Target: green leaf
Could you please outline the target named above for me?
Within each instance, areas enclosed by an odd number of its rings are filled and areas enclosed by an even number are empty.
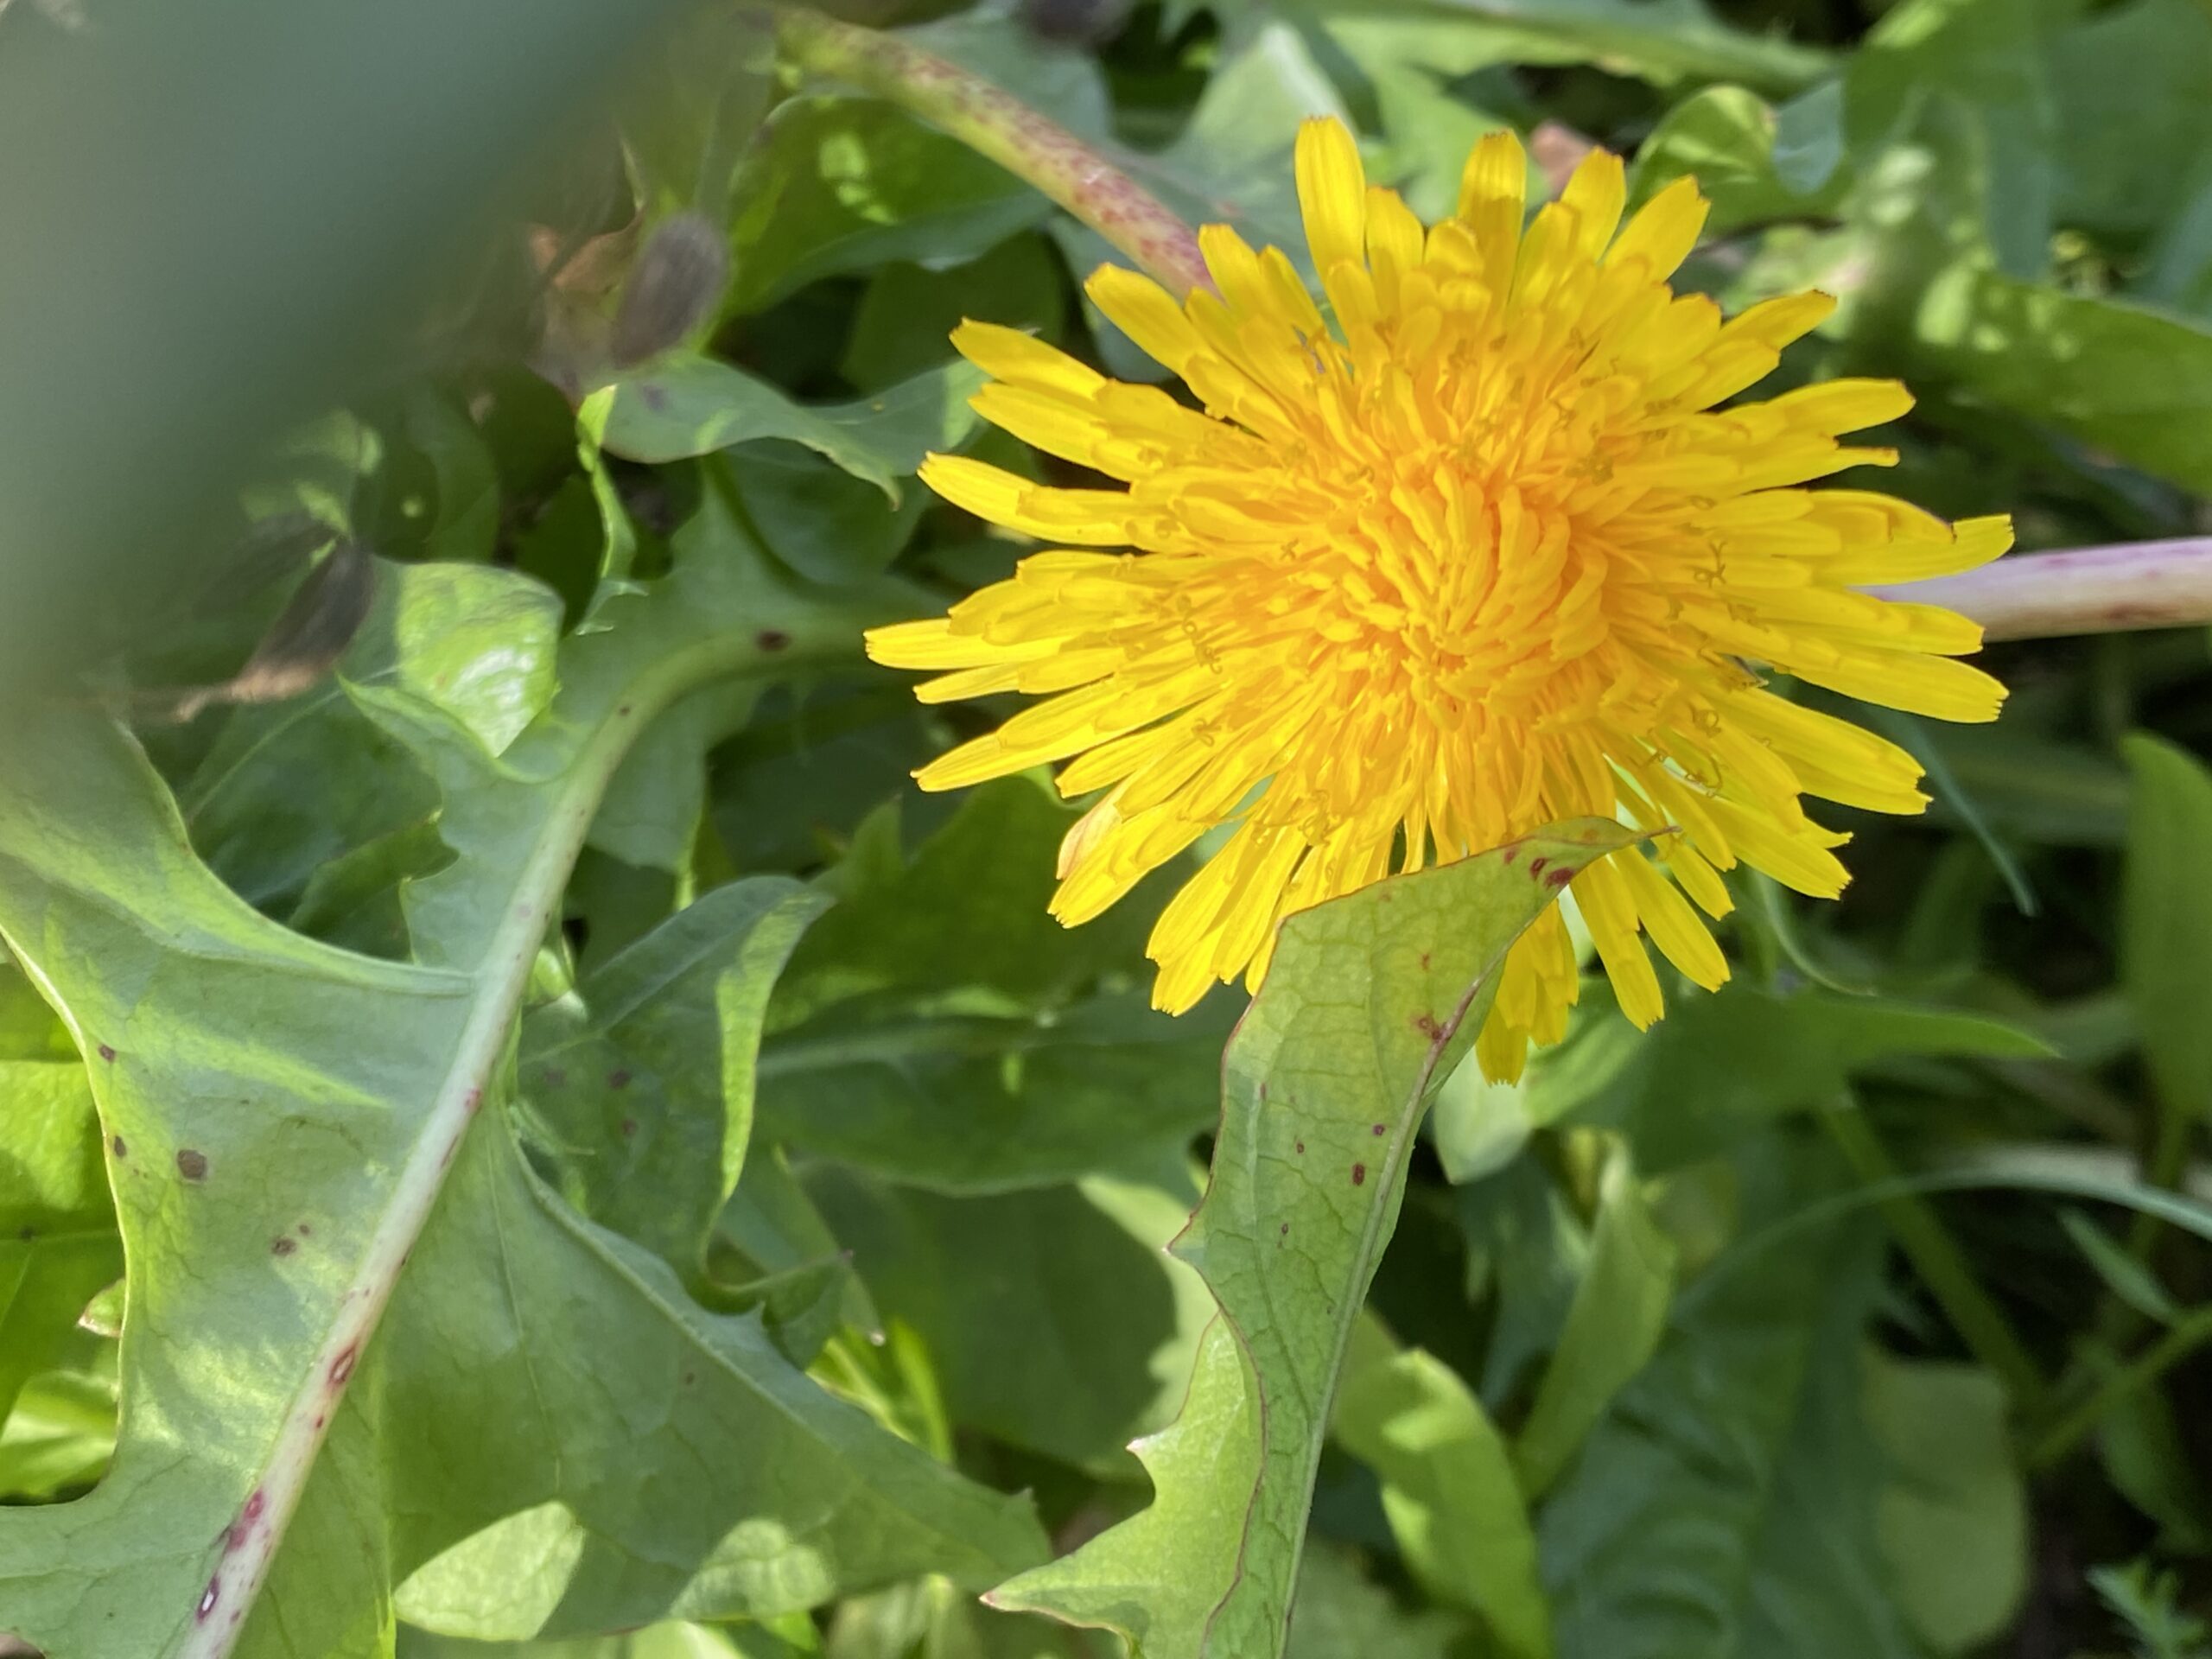
[[[1783,996],[1733,985],[1719,996],[1686,996],[1635,1047],[1635,1052],[1577,1114],[1580,1119],[1624,1126],[1647,1173],[1659,1174],[1724,1149],[1759,1124],[1783,1114],[1816,1108],[1835,1099],[1853,1077],[1893,1059],[1920,1056],[2008,1058],[2047,1058],[2050,1047],[2031,1033],[1993,1017],[1876,998],[1808,990]]]
[[[434,1517],[393,1529],[400,1607],[410,1621],[455,1634],[503,1637],[609,1631],[664,1616],[764,1617],[818,1605],[838,1593],[934,1568],[978,1588],[1005,1560],[1035,1554],[1042,1544],[1023,1503],[972,1486],[819,1389],[779,1353],[756,1319],[715,1317],[696,1306],[660,1262],[578,1217],[531,1179],[507,1136],[473,1135],[446,1200],[390,1315],[378,1423],[381,1492],[396,1517]],[[534,1522],[535,1554],[518,1554],[514,1525]],[[301,1579],[303,1592],[331,1580],[334,1561]],[[651,1479],[656,1500],[641,1513],[635,1502],[639,1479]],[[327,1483],[330,1504],[358,1503]]]
[[[2180,1311],[2154,1273],[2110,1236],[2086,1212],[2070,1208],[2061,1211],[2059,1218],[2068,1235],[2109,1291],[2136,1312],[2161,1323],[2171,1323]]]
[[[501,509],[499,486],[491,452],[477,427],[447,395],[420,387],[404,397],[388,425],[380,464],[368,481],[374,505],[360,532],[381,555],[419,560],[474,563],[490,557],[496,539]]]
[[[994,1611],[957,1592],[943,1579],[931,1579],[844,1602],[836,1612],[821,1649],[824,1659],[1106,1659],[1119,1648],[1108,1637],[1070,1630],[1041,1619]]]
[[[799,445],[778,441],[746,444],[727,453],[724,464],[748,520],[781,561],[810,581],[839,586],[879,575],[888,568],[912,536],[932,498],[926,490],[902,490],[898,505],[888,511],[878,489]],[[943,357],[942,337],[932,357]]]
[[[491,1644],[467,1642],[406,1629],[400,1637],[398,1659],[750,1659],[751,1651],[731,1636],[703,1625],[672,1623],[654,1625],[629,1634],[598,1638]]]
[[[1402,41],[1395,54],[1409,61],[1426,61],[1439,75],[1459,76],[1493,63],[1548,65],[1595,62],[1613,73],[1636,75],[1663,86],[1684,80],[1733,81],[1763,90],[1796,90],[1817,78],[1827,62],[1825,54],[1775,35],[1736,29],[1720,22],[1702,0],[1291,0],[1291,10],[1320,16],[1357,59],[1363,55],[1360,42],[1391,30]]]
[[[1436,1609],[1409,1612],[1399,1607],[1388,1591],[1371,1581],[1344,1552],[1325,1544],[1308,1550],[1300,1566],[1286,1659],[1447,1659],[1462,1635],[1459,1621]]]
[[[898,480],[913,474],[926,452],[956,448],[976,423],[967,401],[982,382],[981,370],[957,360],[849,404],[803,406],[774,385],[719,359],[677,353],[625,374],[591,395],[607,399],[603,440],[607,451],[637,461],[660,462],[699,456],[763,439],[787,440],[819,453],[849,474],[876,486],[893,508],[901,498]]]
[[[1569,1307],[1559,1342],[1514,1447],[1514,1459],[1524,1490],[1533,1497],[1547,1491],[1562,1472],[1611,1401],[1650,1358],[1664,1330],[1676,1263],[1675,1247],[1657,1227],[1645,1202],[1624,1142],[1609,1155],[1599,1185],[1599,1206],[1588,1262]]]
[[[936,269],[967,263],[1015,233],[1043,221],[1052,211],[1049,200],[972,149],[884,102],[837,96],[809,95],[787,100],[773,111],[740,171],[734,188],[739,208],[732,226],[734,279],[728,305],[735,314],[758,312],[810,282],[898,260]]]
[[[327,888],[334,862],[377,847],[410,873],[426,873],[429,865],[409,866],[405,855],[423,843],[400,839],[433,819],[438,796],[416,755],[360,710],[346,689],[385,690],[437,706],[493,753],[502,753],[551,701],[561,608],[547,590],[508,571],[478,565],[379,565],[373,609],[328,683],[286,703],[236,709],[184,791],[181,804],[197,849],[231,887],[264,909],[289,910],[320,875]]]
[[[1049,243],[1034,234],[1015,236],[976,260],[938,270],[904,263],[887,265],[874,273],[857,308],[841,367],[845,378],[867,390],[889,386],[940,365],[946,356],[948,337],[966,319],[1033,329],[1048,340],[1058,335],[1063,317],[1065,278]]]
[[[2212,1631],[2201,1618],[2182,1609],[2177,1574],[2154,1571],[2146,1561],[2139,1561],[2122,1566],[2091,1568],[2086,1577],[2112,1611],[2123,1621],[2136,1642],[2139,1659],[2202,1659],[2212,1651]]]
[[[2124,7],[2094,8],[2055,44],[2053,89],[2063,140],[2055,149],[2058,211],[2063,221],[2127,241],[2139,239],[2200,208],[2207,161],[2212,161],[2212,138],[2201,115],[2212,99],[2212,14],[2193,0],[2138,0]]]
[[[520,1161],[504,1106],[516,1010],[593,807],[635,731],[697,683],[849,652],[858,619],[798,589],[756,549],[725,535],[681,549],[667,579],[603,604],[599,627],[563,647],[558,699],[495,760],[471,724],[409,688],[410,672],[347,691],[436,777],[449,863],[404,894],[416,963],[380,963],[314,944],[254,914],[191,855],[175,806],[128,744],[82,713],[63,710],[16,731],[0,811],[0,932],[54,998],[86,1056],[109,1143],[129,1268],[121,1433],[112,1470],[91,1497],[48,1510],[0,1510],[0,1570],[10,1622],[53,1656],[216,1652],[242,1620],[245,1654],[363,1656],[382,1650],[394,1582],[438,1556],[441,1616],[495,1633],[628,1626],[683,1612],[778,1612],[925,1569],[984,1582],[1039,1552],[1026,1505],[976,1488],[821,1391],[777,1352],[757,1322],[705,1313],[655,1257],[569,1211]],[[535,1564],[473,1577],[448,1548],[496,1525],[537,1540]],[[640,1507],[640,1479],[670,1497]]]
[[[2212,1114],[2212,878],[2203,868],[2204,850],[2212,844],[2212,772],[2187,752],[2152,736],[2139,735],[2128,739],[2125,747],[2133,781],[2121,903],[2121,970],[2153,1082],[2167,1109],[2202,1119]]]
[[[1905,5],[1885,18],[1850,63],[1847,74],[1848,122],[1855,147],[1870,152],[1905,137],[1928,105],[1936,102],[1971,121],[1980,199],[1978,235],[1993,249],[1999,268],[2018,279],[2039,277],[2050,268],[2059,120],[2053,84],[2059,71],[2049,51],[2056,25],[2075,11],[2073,0],[1959,0],[1958,3]]]
[[[1859,1348],[1878,1281],[1868,1230],[1829,1228],[1819,1234],[1798,1233],[1724,1274],[1713,1272],[1680,1299],[1668,1336],[1654,1362],[1624,1391],[1541,1515],[1538,1533],[1562,1659],[1916,1659],[1917,1650],[1888,1588],[1876,1541],[1876,1507],[1885,1471],[1861,1415]],[[1770,1147],[1744,1170],[1753,1215],[1795,1212],[1808,1196],[1806,1181],[1774,1165]]]
[[[1522,1491],[1506,1444],[1464,1380],[1423,1351],[1396,1351],[1384,1340],[1364,1342],[1357,1335],[1335,1407],[1332,1432],[1382,1480],[1382,1504],[1409,1571],[1430,1594],[1480,1613],[1501,1659],[1550,1659],[1553,1649],[1549,1608],[1537,1578],[1535,1545]],[[1294,1653],[1306,1631],[1302,1603],[1294,1618]]]
[[[1149,971],[1139,951],[1148,906],[1145,891],[1100,921],[1068,931],[1048,914],[1056,847],[1076,816],[1030,779],[1012,779],[975,791],[908,863],[847,866],[842,902],[810,932],[778,987],[761,1057],[760,1107],[763,1132],[788,1144],[907,1183],[968,1192],[1058,1184],[1184,1145],[1211,1117],[1218,1087],[1218,1050],[1234,1009],[1226,995],[1179,1020],[1153,1011],[1132,981]]]
[[[1454,864],[1381,883],[1287,919],[1267,982],[1238,1027],[1224,1062],[1224,1109],[1209,1190],[1176,1249],[1207,1279],[1237,1348],[1230,1361],[1204,1350],[1187,1414],[1224,1413],[1245,1388],[1258,1435],[1255,1462],[1230,1462],[1217,1425],[1200,1446],[1164,1436],[1145,1455],[1159,1495],[1154,1510],[994,1593],[994,1602],[1122,1630],[1145,1659],[1273,1659],[1281,1654],[1321,1440],[1355,1319],[1396,1217],[1408,1154],[1431,1088],[1471,1039],[1489,1007],[1502,954],[1578,868],[1632,838],[1612,824],[1587,819]],[[1162,1545],[1166,1516],[1213,1535],[1180,1558]],[[1221,1535],[1243,1545],[1224,1556]]]
[[[734,278],[729,308],[741,314],[757,311],[823,277],[903,262],[936,271],[966,264],[1053,213],[1049,200],[964,143],[932,129],[892,105],[869,99],[812,93],[787,100],[772,112],[739,175],[732,233]],[[903,39],[970,69],[1085,137],[1103,138],[1112,123],[1102,78],[1089,54],[1049,47],[988,8],[902,32]]]
[[[714,890],[593,972],[567,997],[533,1011],[522,1027],[519,1089],[558,1141],[563,1188],[581,1211],[652,1249],[690,1281],[702,1272],[709,1230],[739,1182],[752,1127],[754,1063],[771,986],[799,937],[828,901],[785,877],[757,877]]]
[[[1872,1349],[1866,1357],[1865,1412],[1874,1437],[1891,1463],[1891,1477],[1879,1496],[1877,1522],[1881,1551],[1904,1614],[1922,1639],[1941,1654],[1968,1653],[1999,1637],[2009,1626],[2028,1586],[2029,1540],[2025,1484],[2012,1449],[2006,1397],[1997,1380],[1984,1370],[1961,1364],[1904,1361]]]
[[[1818,217],[1835,212],[1851,181],[1839,168],[1843,148],[1840,111],[1827,83],[1777,111],[1758,96],[1736,86],[1711,87],[1675,105],[1639,148],[1631,169],[1631,200],[1641,202],[1676,176],[1693,175],[1712,205],[1708,226],[1714,233],[1768,220]]]
[[[105,1471],[114,1452],[118,1406],[112,1342],[102,1342],[100,1359],[85,1370],[56,1370],[32,1378],[20,1392],[13,1413],[0,1428],[0,1496],[16,1503],[45,1503],[78,1488],[90,1488]]]
[[[57,1364],[80,1314],[95,1294],[122,1273],[121,1244],[102,1169],[99,1129],[82,1062],[0,1061],[0,1119],[8,1132],[0,1149],[0,1423],[6,1422],[20,1392],[33,1376]]]
[[[2212,388],[2212,327],[2125,301],[2071,294],[1966,264],[1946,270],[1929,285],[1916,308],[1918,347],[1930,372],[1947,377],[1983,403],[2051,426],[2134,467],[2200,493],[2212,489],[2212,422],[2205,416]]]
[[[1244,1350],[1226,1318],[1216,1317],[1203,1332],[1184,1406],[1170,1426],[1130,1446],[1150,1476],[1155,1497],[1149,1507],[1062,1560],[999,1586],[984,1598],[995,1608],[1043,1612],[1069,1623],[1122,1633],[1132,1643],[1135,1659],[1198,1652],[1224,1587],[1239,1571],[1252,1489],[1262,1463],[1262,1431],[1257,1390]]]
[[[1169,1160],[1156,1179],[1090,1177],[1073,1185],[966,1198],[946,1197],[826,1167],[811,1171],[807,1185],[886,1316],[904,1321],[925,1340],[953,1422],[1068,1463],[1113,1468],[1131,1438],[1157,1430],[1175,1414],[1213,1303],[1193,1273],[1164,1254],[1198,1198],[1195,1185]]]

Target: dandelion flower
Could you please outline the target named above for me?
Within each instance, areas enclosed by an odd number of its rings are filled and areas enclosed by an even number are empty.
[[[1836,896],[1848,875],[1802,796],[1890,813],[1922,810],[1921,768],[1902,747],[1768,689],[1770,673],[1942,720],[1993,720],[2004,688],[1958,658],[1979,648],[1981,630],[1957,613],[1854,590],[1979,566],[2010,545],[2004,518],[1948,524],[1888,495],[1806,484],[1896,454],[1838,437],[1902,416],[1912,400],[1895,381],[1845,378],[1726,408],[1833,308],[1820,293],[1768,300],[1726,321],[1713,301],[1667,285],[1700,231],[1707,206],[1689,179],[1663,188],[1624,225],[1622,162],[1599,151],[1524,226],[1525,153],[1510,132],[1483,138],[1467,162],[1455,215],[1425,227],[1394,191],[1368,187],[1352,137],[1338,122],[1311,120],[1296,143],[1297,192],[1328,318],[1281,250],[1255,251],[1224,226],[1200,232],[1214,287],[1179,299],[1127,269],[1101,268],[1087,286],[1102,311],[1190,388],[1198,409],[1155,387],[1118,383],[1019,331],[967,322],[953,343],[990,376],[975,407],[1023,442],[1111,480],[1111,487],[1047,487],[970,458],[931,456],[922,476],[945,499],[1046,546],[941,617],[874,630],[868,648],[879,663],[937,672],[917,690],[930,702],[1016,691],[1045,698],[917,773],[924,788],[951,789],[1054,761],[1065,795],[1103,794],[1066,838],[1052,912],[1069,925],[1093,918],[1215,829],[1227,837],[1162,912],[1150,938],[1159,1006],[1179,1013],[1218,980],[1262,979],[1282,918],[1387,876],[1494,848],[1551,821],[1592,814],[1669,836],[1586,868],[1571,891],[1624,1014],[1643,1027],[1663,1011],[1643,934],[1692,982],[1717,988],[1729,969],[1705,921],[1732,908],[1720,872],[1745,864],[1804,894]],[[1555,907],[1513,946],[1477,1052],[1491,1077],[1516,1077],[1530,1044],[1558,1041],[1579,986],[1574,949]]]

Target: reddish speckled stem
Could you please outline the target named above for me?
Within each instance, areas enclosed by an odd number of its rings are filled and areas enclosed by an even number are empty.
[[[1982,623],[1989,639],[2000,640],[2212,624],[2212,538],[2183,538],[2012,556],[1964,575],[1868,589],[1884,597],[1945,606]]]
[[[1010,170],[1095,230],[1177,296],[1211,285],[1192,228],[1103,153],[980,76],[897,38],[807,11],[793,10],[776,16],[778,43],[785,59],[810,73],[849,83],[901,106]]]

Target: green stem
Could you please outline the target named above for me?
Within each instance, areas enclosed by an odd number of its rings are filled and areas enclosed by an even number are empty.
[[[891,101],[1008,169],[1061,206],[1181,298],[1193,289],[1213,287],[1191,226],[1102,151],[978,75],[892,35],[836,21],[812,11],[793,10],[776,14],[777,43],[786,60],[810,74],[842,81]]]
[[[2045,1469],[2063,1460],[2095,1427],[2105,1415],[2136,1391],[2152,1385],[2166,1371],[2212,1339],[2212,1307],[2199,1307],[2183,1316],[2145,1351],[2102,1379],[2090,1395],[2055,1422],[2034,1441],[2026,1456],[2030,1469]]]
[[[1877,1206],[1901,1249],[1970,1350],[2005,1384],[2019,1412],[2032,1413],[2046,1396],[2048,1382],[2007,1319],[1976,1278],[1962,1250],[1931,1207],[1917,1195],[1900,1194],[1879,1200]],[[1847,1100],[1831,1104],[1821,1115],[1831,1135],[1859,1179],[1869,1185],[1896,1183],[1900,1173],[1856,1103]]]

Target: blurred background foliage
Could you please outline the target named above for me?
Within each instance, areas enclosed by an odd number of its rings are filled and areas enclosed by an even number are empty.
[[[133,713],[207,865],[264,914],[359,951],[408,954],[401,888],[446,863],[437,781],[374,717],[363,687],[432,694],[498,753],[548,702],[560,645],[603,625],[608,597],[669,570],[673,544],[741,536],[810,590],[861,592],[889,575],[913,614],[1007,573],[1021,548],[929,498],[912,475],[925,449],[961,448],[1041,476],[1057,466],[976,425],[944,336],[963,315],[1026,327],[1126,378],[1160,373],[1086,305],[1078,279],[1109,251],[1032,189],[893,105],[779,67],[765,22],[747,10],[395,0],[368,13],[248,0],[215,12],[18,0],[0,12],[0,666],[8,696],[86,696]],[[2212,657],[2195,630],[1995,648],[2013,700],[1993,728],[1889,728],[1928,764],[1935,808],[1907,823],[1844,813],[1856,882],[1818,908],[1750,880],[1729,941],[1738,981],[1637,1036],[1591,980],[1568,1042],[1515,1089],[1453,1077],[1434,1109],[1323,1467],[1290,1651],[1299,1657],[2206,1659],[2212,1593],[2212,1247],[2147,1211],[2158,1188],[2212,1202]],[[1211,1301],[1161,1249],[1198,1198],[1232,997],[1172,1023],[1147,1010],[1141,950],[1158,891],[1072,934],[1043,912],[1067,810],[1029,780],[924,798],[906,773],[997,711],[925,708],[854,660],[683,702],[646,734],[594,822],[524,1046],[517,1118],[537,1171],[588,1216],[664,1254],[667,1217],[616,1160],[639,1119],[723,1089],[715,995],[670,970],[660,1014],[698,1040],[560,1028],[562,997],[622,976],[701,898],[747,876],[796,876],[834,900],[764,996],[747,1173],[683,1274],[702,1306],[760,1309],[785,1353],[899,1435],[1036,1510],[1059,1551],[1144,1505],[1145,1474],[1124,1448],[1175,1415]],[[1287,149],[1300,116],[1340,113],[1360,131],[1372,174],[1439,213],[1476,135],[1510,123],[1554,184],[1591,143],[1631,156],[1634,195],[1693,172],[1715,211],[1684,280],[1733,308],[1811,285],[1842,304],[1766,389],[1828,374],[1902,375],[1919,395],[1892,489],[1948,516],[2011,511],[2025,549],[2212,532],[2212,5],[2191,0],[1076,0],[898,4],[843,6],[985,75],[1112,153],[1178,209],[1297,248]],[[38,1506],[95,1486],[114,1440],[118,1246],[79,1059],[21,973],[0,976],[0,1067],[12,1092],[0,1198],[1,1497]],[[849,1584],[816,1613],[533,1644],[530,1594],[488,1615],[466,1586],[552,1570],[495,1529],[400,1586],[400,1654],[986,1659],[1108,1653],[1109,1640],[988,1611],[943,1578]],[[618,1050],[619,1105],[532,1056],[584,1040]]]

